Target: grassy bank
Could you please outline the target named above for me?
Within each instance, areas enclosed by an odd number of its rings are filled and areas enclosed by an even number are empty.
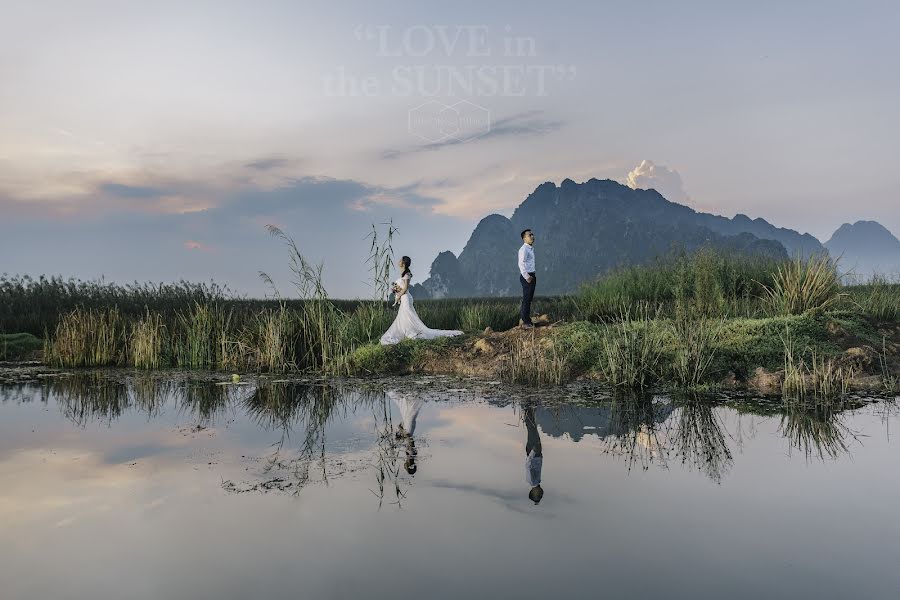
[[[268,371],[305,371],[362,375],[424,371],[482,375],[535,385],[556,384],[577,376],[590,376],[622,388],[673,387],[695,389],[730,381],[752,381],[759,369],[779,375],[773,384],[801,399],[808,390],[822,396],[845,390],[846,382],[862,374],[898,381],[896,359],[900,346],[900,286],[880,279],[864,286],[843,287],[832,262],[823,258],[783,262],[723,255],[705,251],[611,273],[568,297],[535,299],[534,312],[548,314],[547,325],[529,333],[518,331],[518,298],[416,300],[418,313],[432,328],[464,330],[467,336],[430,342],[409,341],[387,348],[377,342],[396,314],[384,301],[330,300],[321,283],[321,268],[307,264],[288,237],[278,232],[288,246],[300,298],[257,301],[233,298],[221,286],[131,286],[67,284],[58,280],[2,280],[0,303],[20,312],[2,312],[6,331],[46,325],[43,356],[52,364],[65,367],[128,366],[151,369],[168,367]]]

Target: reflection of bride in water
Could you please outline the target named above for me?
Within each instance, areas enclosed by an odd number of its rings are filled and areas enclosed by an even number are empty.
[[[418,414],[424,402],[420,396],[416,395],[412,396],[395,390],[391,390],[386,393],[399,410],[401,421],[398,425],[396,435],[397,439],[405,440],[405,450],[406,458],[404,467],[408,474],[412,475],[416,473],[417,469],[416,461],[417,451],[414,438]]]

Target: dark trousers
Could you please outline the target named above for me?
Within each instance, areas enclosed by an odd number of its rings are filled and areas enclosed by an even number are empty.
[[[535,293],[536,285],[536,277],[534,273],[529,273],[531,280],[530,284],[520,273],[520,282],[522,286],[523,295],[520,310],[520,318],[524,324],[531,324],[531,304]]]

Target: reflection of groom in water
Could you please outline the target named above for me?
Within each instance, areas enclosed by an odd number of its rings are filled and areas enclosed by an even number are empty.
[[[523,406],[523,419],[527,430],[526,453],[526,478],[529,485],[532,486],[528,496],[536,505],[540,502],[543,496],[543,490],[541,486],[542,454],[542,446],[535,418],[534,405]]]

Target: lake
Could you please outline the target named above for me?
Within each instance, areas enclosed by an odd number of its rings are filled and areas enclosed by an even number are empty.
[[[896,403],[857,398],[834,409],[784,408],[779,401],[739,397],[616,396],[587,385],[534,391],[438,377],[411,377],[372,382],[250,380],[241,386],[169,373],[96,372],[0,387],[0,596],[4,599],[192,598],[547,598],[571,596],[621,598],[900,598],[900,454],[894,434],[900,420]]]

